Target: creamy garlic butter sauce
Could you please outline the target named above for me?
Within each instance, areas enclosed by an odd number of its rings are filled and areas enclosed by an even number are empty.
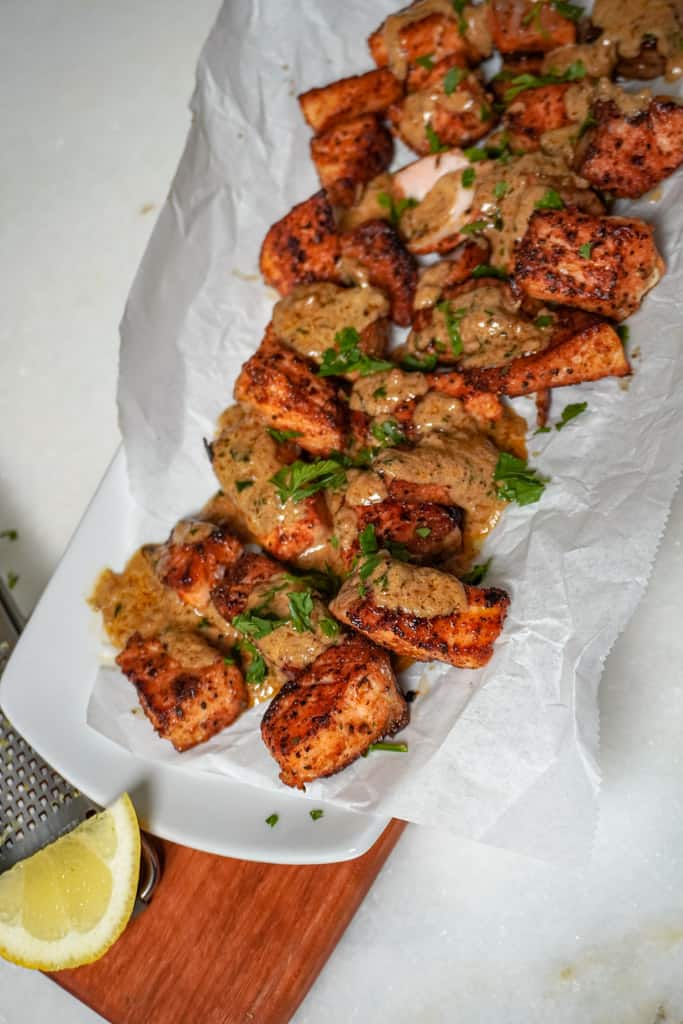
[[[342,287],[328,282],[295,286],[291,293],[277,303],[273,309],[272,326],[276,335],[304,356],[320,362],[326,349],[335,347],[335,335],[344,327],[354,327],[360,334],[377,319],[388,316],[389,304],[383,292],[373,287]]]
[[[322,632],[319,623],[327,614],[327,610],[320,600],[314,597],[311,618],[312,630],[297,631],[290,622],[280,626],[264,637],[252,641],[268,662],[279,669],[300,670],[308,665],[333,642]],[[287,579],[284,575],[276,574],[252,590],[247,602],[247,610],[256,612],[265,605],[265,610],[261,613],[281,619],[290,618],[289,595],[304,590],[304,586]]]
[[[455,12],[451,0],[419,0],[408,7],[388,16],[383,24],[382,33],[383,39],[388,55],[388,66],[396,77],[403,79],[407,76],[408,66],[406,54],[401,38],[402,31],[409,25],[436,13],[444,15],[450,19],[455,19]]]
[[[602,28],[605,36],[615,44],[620,55],[626,58],[636,57],[644,41],[648,38],[656,40],[657,51],[665,58],[665,73],[668,80],[678,79],[683,73],[683,19],[680,5],[672,0],[596,0],[591,17],[594,24]]]
[[[363,587],[375,605],[390,610],[399,610],[407,614],[423,618],[451,615],[463,610],[468,606],[464,585],[452,575],[427,567],[409,565],[393,559],[384,552],[378,564],[366,581],[362,581],[356,570],[345,583],[333,603],[338,612],[346,611],[357,605],[359,600],[359,587]]]

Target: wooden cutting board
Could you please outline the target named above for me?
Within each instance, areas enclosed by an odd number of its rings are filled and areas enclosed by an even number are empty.
[[[58,984],[114,1024],[287,1024],[330,955],[406,825],[394,819],[368,852],[355,860],[330,865],[308,866],[269,865],[213,856],[168,843],[157,842],[163,865],[162,879],[149,907],[132,922],[115,945],[98,963],[50,975]]]

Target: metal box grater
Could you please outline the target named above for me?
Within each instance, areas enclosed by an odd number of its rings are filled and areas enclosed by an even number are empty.
[[[99,812],[102,808],[76,789],[46,762],[40,756],[13,727],[0,709],[0,874],[71,830],[92,814]],[[6,588],[0,579],[0,679],[23,625],[23,619]],[[148,902],[156,885],[160,871],[157,853],[143,834],[141,879],[138,891],[138,904]]]

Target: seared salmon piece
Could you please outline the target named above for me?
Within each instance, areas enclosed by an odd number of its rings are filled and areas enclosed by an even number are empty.
[[[397,135],[418,154],[426,155],[435,152],[435,144],[445,147],[468,146],[489,132],[497,120],[492,107],[493,99],[486,91],[477,75],[453,63],[452,58],[446,58],[430,69],[418,90],[411,92],[389,108],[388,117]]]
[[[154,550],[154,569],[161,583],[175,591],[182,601],[199,610],[205,609],[209,603],[211,590],[216,586],[228,568],[234,564],[243,552],[242,543],[223,526],[195,519],[187,519],[179,522],[174,528],[167,542]]]
[[[262,720],[261,731],[264,742],[280,768],[280,778],[286,785],[303,789],[308,782],[335,774],[356,760],[377,740],[393,735],[408,724],[410,710],[398,686],[388,654],[359,637],[350,637],[341,644],[325,651],[296,679],[286,684],[270,704]]]
[[[672,173],[683,163],[683,107],[672,98],[661,96],[652,99],[644,110],[631,116],[624,115],[614,101],[596,102],[591,112],[597,123],[585,133],[576,148],[574,165],[577,172],[595,187],[618,197],[637,198],[647,192]]]
[[[657,283],[666,267],[655,246],[652,226],[638,219],[590,215],[572,207],[561,210],[536,210],[531,217],[525,234],[517,248],[514,275],[515,287],[528,296],[543,302],[557,303],[596,313],[620,321],[631,315],[639,306],[645,294]]]
[[[468,241],[456,249],[452,255],[429,266],[421,268],[418,273],[418,283],[414,303],[414,313],[435,306],[445,291],[469,280],[474,269],[488,263],[489,251],[487,243]]]
[[[571,87],[569,83],[558,83],[535,88],[525,89],[514,98],[506,109],[503,119],[503,126],[508,135],[510,146],[515,152],[530,152],[539,149],[541,136],[546,132],[561,128],[571,123],[565,104],[566,91]]]
[[[457,506],[421,501],[414,502],[387,499],[382,501],[356,507],[359,532],[368,525],[373,525],[378,545],[383,548],[395,545],[403,548],[416,560],[440,560],[460,550],[462,543],[463,510]],[[353,557],[359,553],[360,547],[356,543],[346,552]]]
[[[287,294],[295,284],[323,280],[335,280],[338,254],[338,239],[333,210],[323,189],[311,197],[293,207],[288,214],[271,226],[265,237],[260,254],[260,268],[265,282],[283,294]]]
[[[464,62],[475,62],[488,54],[478,54],[473,46],[460,31],[456,18],[436,12],[417,20],[403,22],[398,28],[397,43],[401,54],[407,65],[414,65],[417,59],[428,55],[434,61],[438,61],[445,57],[459,57]],[[373,58],[378,67],[383,67],[390,63],[391,55],[387,47],[385,30],[390,17],[368,38],[368,45]]]
[[[354,229],[340,236],[340,247],[342,259],[351,274],[355,267],[370,283],[384,292],[390,300],[390,315],[394,322],[403,326],[410,324],[418,272],[417,261],[407,250],[396,230],[384,220],[376,219],[367,221]]]
[[[576,26],[573,21],[562,16],[552,4],[533,0],[489,0],[489,23],[494,46],[503,54],[514,53],[544,53],[559,47],[572,44],[576,41]]]
[[[330,532],[323,498],[319,493],[300,502],[288,501],[282,506],[271,480],[282,468],[295,461],[299,450],[293,441],[283,442],[275,440],[268,431],[266,424],[244,406],[233,406],[221,415],[218,438],[209,446],[212,466],[223,491],[212,503],[218,506],[220,519],[229,522],[232,529],[242,540],[256,542],[275,557],[285,561],[305,560],[307,552],[318,549]]]
[[[333,82],[325,86],[309,90],[298,97],[299,104],[306,120],[316,133],[321,133],[339,122],[362,115],[383,112],[400,97],[403,91],[403,84],[386,67]]]
[[[376,114],[366,114],[336,124],[311,140],[311,157],[316,167],[321,184],[326,189],[328,198],[332,204],[346,207],[351,206],[359,195],[360,188],[386,169],[391,162],[393,154],[393,141],[390,133]]]
[[[138,633],[133,634],[115,661],[136,688],[141,706],[157,733],[181,752],[209,739],[234,721],[248,705],[247,690],[241,671],[234,663],[195,634],[168,630],[154,638],[143,639]]]
[[[609,376],[621,377],[630,374],[631,368],[618,335],[612,326],[604,322],[594,322],[557,344],[541,352],[515,359],[503,367],[496,367],[465,371],[464,375],[469,384],[484,391],[513,397],[552,388],[596,380]]]
[[[236,399],[251,408],[271,426],[282,431],[295,430],[297,445],[315,455],[325,455],[344,448],[346,421],[344,404],[338,399],[336,387],[329,378],[322,378],[315,373],[309,361],[273,338],[270,327],[259,349],[244,365],[235,385],[234,394]]]
[[[508,595],[500,589],[472,587],[462,584],[453,576],[435,569],[398,563],[385,554],[379,554],[374,570],[365,575],[363,560],[347,579],[329,608],[337,618],[381,646],[401,655],[424,661],[437,660],[462,668],[479,668],[491,659],[495,641],[500,634],[510,601]]]
[[[253,591],[282,572],[282,567],[272,559],[260,553],[252,552],[245,552],[232,569],[215,589],[212,595],[215,606],[223,618],[230,623],[235,616],[244,612]]]

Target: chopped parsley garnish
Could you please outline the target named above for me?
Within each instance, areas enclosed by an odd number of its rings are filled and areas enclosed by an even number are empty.
[[[628,325],[624,324],[620,324],[616,327],[616,331],[623,345],[625,345],[628,343],[630,335],[630,329]]]
[[[461,182],[464,188],[468,188],[472,187],[474,183],[476,175],[475,169],[472,167],[467,167],[462,173],[461,178]]]
[[[495,183],[494,190],[494,197],[498,200],[503,198],[509,190],[509,186],[508,182],[504,181],[500,181]]]
[[[519,93],[531,88],[535,88],[552,84],[582,80],[586,74],[586,68],[583,62],[579,60],[573,63],[562,73],[551,72],[539,76],[527,73],[517,75],[510,79],[510,86],[505,92],[503,97],[506,103],[511,102]]]
[[[509,276],[505,270],[488,264],[479,264],[471,271],[471,277],[475,279],[490,277],[503,280],[507,280]]]
[[[14,589],[19,580],[19,576],[16,572],[12,571],[8,571],[7,576],[7,585],[10,590]]]
[[[265,818],[265,823],[272,828],[278,823],[279,819],[279,814],[274,813]]]
[[[431,53],[419,56],[415,58],[415,63],[426,70],[431,70],[434,65],[433,54]]]
[[[432,531],[430,527],[426,526],[422,526],[415,529],[415,534],[421,538],[425,539],[430,536]]]
[[[334,638],[340,633],[340,625],[336,620],[330,617],[325,617],[320,620],[319,625],[323,633],[329,638]]]
[[[438,360],[438,355],[427,353],[421,357],[412,353],[406,353],[401,360],[401,368],[411,371],[430,371],[436,368]]]
[[[359,578],[361,582],[358,587],[358,592],[360,596],[364,596],[366,592],[365,582],[382,562],[382,558],[380,554],[369,554],[359,566],[358,571]]]
[[[500,452],[494,473],[494,480],[499,483],[499,494],[506,501],[525,505],[537,502],[544,491],[547,478],[541,477],[536,470],[528,466],[526,460],[522,460],[506,452]]]
[[[223,660],[224,665],[228,666],[232,666],[236,665],[236,662],[234,658],[230,656],[225,656],[224,655]]]
[[[374,438],[383,446],[393,446],[405,442],[405,436],[398,423],[393,419],[389,419],[379,423],[374,421],[371,426],[371,432]]]
[[[211,625],[209,621],[206,617],[202,617],[197,624],[197,628],[201,629],[207,628]]]
[[[453,311],[450,302],[447,300],[436,304],[436,310],[443,314],[446,322],[446,327],[451,344],[453,355],[458,356],[463,352],[463,343],[460,331],[460,324],[467,311],[464,307],[459,308]]]
[[[18,531],[15,529],[7,529],[0,532],[0,539],[7,539],[11,541],[14,541],[18,539]]]
[[[488,573],[492,560],[488,559],[485,563],[476,564],[466,573],[459,577],[462,582],[469,585],[476,586],[483,582]]]
[[[489,158],[486,150],[479,147],[470,147],[463,150],[465,157],[472,163],[483,161]]]
[[[257,685],[262,684],[268,674],[268,669],[264,659],[254,644],[247,640],[243,639],[238,642],[238,648],[243,651],[247,652],[249,656],[249,661],[244,676],[246,682],[250,685]]]
[[[593,246],[593,243],[585,243],[578,247],[580,248],[578,250],[580,256],[585,259],[590,260]]]
[[[395,742],[380,741],[371,744],[363,754],[364,757],[374,751],[387,751],[404,753],[408,752],[408,745],[404,742]]]
[[[598,124],[597,119],[590,110],[588,114],[584,119],[579,127],[578,138],[581,139],[590,128]]]
[[[276,488],[282,505],[290,499],[298,503],[324,489],[338,489],[346,484],[347,478],[343,467],[336,459],[321,459],[308,463],[298,460],[280,469],[270,480]]]
[[[381,386],[374,390],[372,397],[376,399],[383,398],[387,396],[387,390],[385,386]]]
[[[246,489],[250,488],[254,485],[254,481],[249,479],[243,479],[235,481],[235,486],[238,493],[240,493]]]
[[[413,197],[395,199],[392,195],[386,192],[381,192],[376,196],[378,204],[389,211],[389,219],[392,226],[397,227],[403,214],[406,210],[414,207],[418,205],[418,201]]]
[[[377,552],[378,546],[375,528],[372,523],[366,525],[359,535],[359,541],[361,552],[366,555]]]
[[[453,6],[457,16],[458,31],[461,36],[464,36],[467,30],[467,21],[464,15],[464,10],[466,6],[467,0],[452,0]]]
[[[289,619],[281,619],[274,616],[265,616],[257,613],[264,609],[260,607],[256,612],[248,612],[240,613],[232,619],[232,626],[243,635],[256,640],[264,638],[277,629],[288,623]]]
[[[270,427],[272,428],[267,428],[268,432],[272,439],[278,443],[284,443],[295,438],[302,436],[302,432],[295,430],[280,430]]]
[[[329,542],[332,547],[336,550],[338,550],[340,545],[339,538],[334,534],[329,537]]]
[[[484,220],[477,220],[465,225],[460,228],[461,233],[472,235],[479,234],[490,226],[488,221]]]
[[[466,68],[456,67],[451,67],[444,77],[443,82],[444,91],[447,95],[451,95],[464,79],[467,76],[468,72]]]
[[[572,403],[568,405],[563,409],[560,420],[556,425],[556,430],[560,430],[572,420],[583,413],[587,408],[587,402],[586,401],[579,403]]]
[[[323,817],[324,813],[323,809],[313,809],[309,811],[309,815],[313,821],[316,821]]]
[[[576,22],[580,20],[585,13],[584,9],[580,6],[564,0],[551,0],[551,6],[563,17]]]
[[[392,369],[392,364],[384,360],[373,359],[361,350],[359,332],[353,327],[346,327],[335,334],[336,347],[327,349],[323,354],[323,360],[318,370],[320,376],[342,375],[354,372],[358,372],[362,377],[383,370]]]
[[[554,320],[553,316],[544,314],[545,315],[540,315],[535,319],[534,324],[537,327],[542,329],[547,327],[553,324]]]
[[[338,576],[327,567],[327,571],[319,570],[309,570],[308,572],[297,574],[286,572],[283,574],[286,581],[295,584],[303,585],[307,588],[315,591],[324,596],[333,596],[338,590],[341,582]],[[334,538],[337,542],[336,546],[338,546],[338,539]],[[284,589],[283,587],[277,589]]]
[[[295,630],[300,633],[305,632],[313,632],[313,624],[311,620],[311,615],[314,609],[312,592],[309,590],[298,592],[293,592],[288,595],[288,602],[292,625]]]
[[[443,144],[429,120],[425,125],[425,132],[430,148],[430,153],[434,154],[446,151],[450,148],[447,144]]]
[[[482,122],[486,122],[490,120],[493,113],[492,109],[489,105],[485,104],[480,107],[480,119]]]
[[[546,209],[556,210],[563,209],[565,204],[560,195],[555,189],[548,189],[541,198],[534,203],[535,209],[543,210]]]

